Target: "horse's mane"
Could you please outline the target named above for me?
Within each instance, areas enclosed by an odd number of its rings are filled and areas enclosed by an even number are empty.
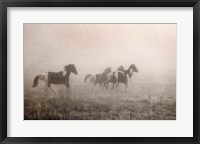
[[[66,69],[67,69],[74,66],[73,64],[69,64],[64,67]]]
[[[135,67],[134,63],[133,65],[132,63],[129,67],[129,69]]]
[[[106,68],[103,72],[104,73],[102,74],[107,73],[111,72],[111,67]]]
[[[69,64],[65,66],[64,67],[65,71],[68,71],[69,69],[74,67],[74,64]]]
[[[124,72],[125,71],[123,66],[122,65],[116,70]]]

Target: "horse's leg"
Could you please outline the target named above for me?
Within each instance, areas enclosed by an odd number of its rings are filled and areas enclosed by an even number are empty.
[[[71,96],[71,90],[72,89],[68,88],[69,96]]]
[[[103,84],[106,89],[107,91],[108,89],[108,83],[107,82],[103,82],[105,83]]]
[[[128,85],[128,77],[125,83],[125,91],[127,91]]]
[[[91,85],[91,93],[93,90],[95,85],[96,84],[92,82]]]
[[[92,92],[95,87],[97,83],[98,82],[93,82],[92,88]]]
[[[68,98],[69,94],[69,89],[70,88],[66,87],[66,95]]]
[[[119,84],[119,82],[116,83],[116,88],[118,88]]]
[[[49,88],[48,84],[48,80],[46,76],[46,78],[44,77],[45,78],[41,81],[43,81],[45,85],[45,90],[44,90],[46,97],[48,95],[47,92],[48,88]]]
[[[66,87],[66,95],[67,97],[71,96],[71,90],[68,84]]]
[[[102,86],[102,82],[98,83],[100,84],[100,88],[104,88]]]
[[[108,91],[109,86],[107,82],[105,82],[106,91],[107,89]]]
[[[109,89],[109,84],[110,83],[106,82],[106,89]]]
[[[94,82],[94,88],[96,86],[97,82]]]
[[[126,82],[125,85],[125,91],[127,91],[128,84]]]
[[[104,82],[106,83],[104,84],[107,90],[108,90],[109,87],[108,82]]]
[[[117,82],[116,85],[116,91],[118,91],[119,82]]]
[[[116,83],[112,83],[114,82],[110,83],[112,84],[112,89],[115,90],[116,90]]]
[[[100,87],[104,88],[105,87],[105,83],[103,82],[101,82],[100,85]]]
[[[104,82],[100,82],[100,88],[104,88],[105,87],[105,83]]]
[[[46,82],[44,81],[46,80],[41,80],[44,82],[45,86],[44,92],[45,94],[46,95],[48,87]]]
[[[68,79],[66,79],[65,84],[65,85],[67,89],[67,96],[71,96],[70,84]]]
[[[115,89],[115,86],[113,82],[112,85],[112,89]]]
[[[47,94],[48,86],[46,84],[45,88],[44,92],[45,90],[45,94],[47,97]]]

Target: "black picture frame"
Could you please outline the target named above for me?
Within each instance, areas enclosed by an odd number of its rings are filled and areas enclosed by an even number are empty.
[[[184,143],[185,144],[200,143],[200,136],[199,134],[200,126],[199,122],[200,118],[200,108],[199,103],[200,105],[199,90],[200,92],[199,83],[200,77],[199,79],[200,66],[199,68],[200,55],[199,51],[200,45],[199,46],[200,40],[200,4],[199,0],[94,0],[33,0],[4,0],[0,2],[0,58],[1,56],[0,63],[0,142],[5,143],[62,143],[115,143],[134,143],[138,144],[149,143],[180,144]],[[9,7],[193,7],[193,76],[194,74],[193,83],[193,137],[118,137],[114,138],[110,137],[87,137],[83,138],[79,137],[74,138],[70,137],[62,138],[64,137],[7,137],[7,8]]]

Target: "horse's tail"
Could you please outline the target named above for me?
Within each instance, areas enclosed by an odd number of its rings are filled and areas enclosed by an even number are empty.
[[[38,84],[40,79],[44,76],[42,75],[37,75],[34,79],[32,87],[37,87]]]
[[[87,75],[86,75],[84,79],[84,83],[86,83],[87,79],[93,75],[89,74]]]

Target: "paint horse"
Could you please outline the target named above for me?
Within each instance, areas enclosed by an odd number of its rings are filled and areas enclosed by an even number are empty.
[[[133,74],[133,72],[138,72],[138,71],[137,67],[133,64],[131,64],[127,70],[124,70],[123,66],[121,66],[117,69],[118,70],[114,72],[107,75],[107,82],[106,82],[107,84],[112,83],[113,83],[113,89],[115,84],[117,89],[120,82],[121,83],[125,84],[125,89],[127,89],[128,85],[128,77],[131,78]]]
[[[100,84],[100,88],[101,87],[103,83],[103,86],[107,88],[107,86],[105,82],[107,81],[107,76],[111,71],[111,67],[106,68],[103,72],[104,73],[93,75],[90,74],[86,75],[86,77],[84,79],[85,84],[88,78],[89,82],[88,86],[89,85],[93,84],[92,85],[92,89],[97,85],[95,84]]]
[[[73,65],[75,64],[69,64],[64,67],[64,71],[56,72],[58,73],[54,72],[48,72],[44,74],[37,75],[34,79],[32,87],[37,87],[40,80],[44,82],[46,86],[45,90],[45,94],[47,94],[47,90],[49,89],[55,93],[56,96],[56,91],[52,89],[51,84],[61,84],[66,86],[67,96],[70,95],[71,95],[71,93],[69,81],[69,77],[71,73],[78,74],[78,73],[75,66]]]

